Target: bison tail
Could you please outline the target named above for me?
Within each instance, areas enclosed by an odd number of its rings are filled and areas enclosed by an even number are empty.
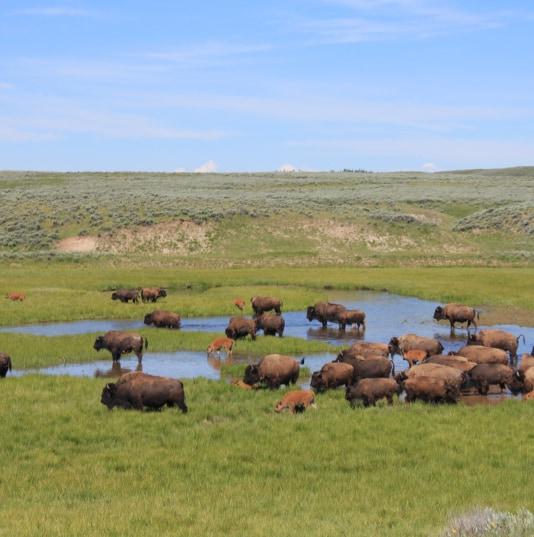
[[[12,371],[12,365],[11,358],[8,358],[8,367],[9,371]]]
[[[521,334],[517,336],[516,339],[517,344],[519,344],[519,341],[522,337],[523,339],[523,343],[526,344],[525,336],[522,334]]]
[[[148,340],[145,336],[144,341],[144,346],[145,350],[148,349]]]
[[[304,357],[300,360],[300,364],[303,365],[305,362],[305,357]]]

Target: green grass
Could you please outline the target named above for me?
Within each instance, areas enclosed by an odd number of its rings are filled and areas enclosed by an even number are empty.
[[[245,392],[221,382],[185,381],[189,412],[186,416],[172,409],[160,413],[110,412],[98,402],[104,381],[87,379],[29,377],[3,381],[1,458],[4,462],[0,478],[0,535],[19,537],[122,536],[277,536],[426,537],[439,534],[451,515],[465,512],[476,506],[490,506],[498,510],[534,509],[529,465],[532,455],[534,404],[515,402],[489,407],[397,405],[391,408],[349,409],[340,391],[319,396],[318,408],[297,416],[275,414],[272,408],[283,392],[256,391]]]
[[[0,333],[0,349],[11,356],[16,369],[38,368],[63,364],[80,363],[98,360],[111,360],[110,352],[103,350],[98,352],[93,349],[94,339],[99,334],[88,334],[50,337],[19,334]],[[278,353],[292,355],[301,355],[307,353],[329,352],[334,353],[339,349],[322,341],[309,341],[298,338],[287,337],[281,338],[258,336],[256,340],[238,340],[233,352],[245,355],[256,356],[263,356],[270,353]],[[185,332],[163,329],[142,329],[137,332],[147,337],[149,341],[148,352],[205,351],[212,340],[222,334],[212,333]]]

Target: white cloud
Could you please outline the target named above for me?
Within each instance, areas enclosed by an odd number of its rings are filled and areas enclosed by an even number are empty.
[[[4,82],[0,82],[0,89],[10,89],[14,87],[13,84],[8,83]]]
[[[217,171],[217,164],[213,160],[209,160],[194,170],[195,173],[213,173]]]
[[[429,162],[422,165],[422,170],[425,172],[429,173],[433,173],[437,171],[437,165],[431,162]]]
[[[12,12],[13,15],[31,16],[60,17],[84,17],[93,16],[94,12],[84,9],[65,6],[49,6],[45,7],[38,7],[19,9]]]
[[[288,173],[298,171],[298,168],[291,164],[287,163],[280,166],[277,171],[280,172],[284,173]]]

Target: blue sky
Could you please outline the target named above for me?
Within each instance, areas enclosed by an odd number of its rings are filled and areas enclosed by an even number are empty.
[[[378,0],[160,1],[82,1],[40,2],[0,0],[0,169],[79,170],[202,170],[235,171],[275,170],[285,165],[310,170],[361,168],[376,170],[440,170],[456,168],[534,165],[534,2],[524,1]]]

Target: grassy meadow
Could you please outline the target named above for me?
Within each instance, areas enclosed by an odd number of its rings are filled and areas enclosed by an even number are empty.
[[[297,416],[275,414],[272,408],[283,392],[245,392],[223,383],[200,380],[185,382],[189,414],[167,409],[160,413],[110,412],[99,403],[102,381],[87,379],[27,377],[2,381],[3,413],[0,456],[5,462],[0,478],[0,535],[57,537],[70,536],[196,536],[200,535],[261,536],[431,536],[438,535],[450,516],[484,504],[503,510],[514,510],[519,506],[534,509],[531,487],[530,463],[532,455],[534,404],[510,402],[496,406],[432,406],[395,404],[392,408],[350,409],[340,391],[319,396],[316,409]]]

